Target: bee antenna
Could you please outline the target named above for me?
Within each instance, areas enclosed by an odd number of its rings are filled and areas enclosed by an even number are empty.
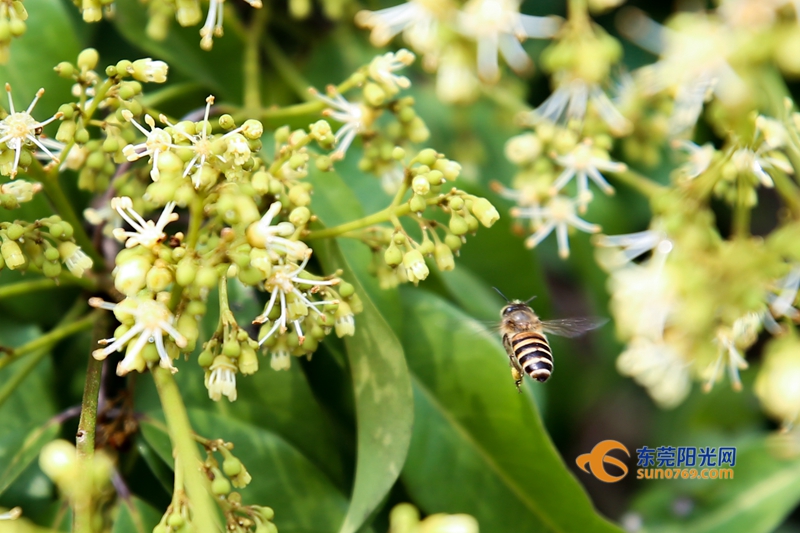
[[[497,287],[493,287],[493,289],[497,292],[508,302],[510,302],[510,301]]]
[[[523,303],[527,304],[533,300],[537,297],[537,295],[533,295],[527,300]]]

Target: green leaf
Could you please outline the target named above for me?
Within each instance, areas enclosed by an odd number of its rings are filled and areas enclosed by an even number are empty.
[[[19,433],[8,435],[0,440],[0,445],[4,451],[0,460],[0,494],[6,491],[11,484],[25,471],[28,466],[36,460],[43,446],[56,438],[60,430],[60,424],[51,422],[32,430],[24,439],[20,438],[25,434]],[[14,451],[13,456],[5,457],[8,451]]]
[[[412,495],[426,512],[466,512],[477,518],[483,531],[613,532],[618,530],[595,512],[589,499],[556,451],[528,394],[518,394],[511,377],[505,352],[497,339],[485,335],[477,323],[435,295],[416,289],[402,292],[406,321],[403,342],[413,376],[416,423],[403,479]]]
[[[281,533],[335,532],[344,518],[347,505],[345,497],[331,482],[326,475],[293,446],[276,434],[249,424],[199,410],[190,410],[189,414],[193,429],[199,434],[211,438],[222,438],[235,444],[233,452],[242,462],[252,476],[252,482],[245,488],[240,490],[244,504],[268,505],[275,510],[275,523]],[[144,438],[168,464],[172,464],[172,451],[168,436],[163,430],[163,425],[146,422],[142,424]],[[148,413],[154,418],[161,418],[161,413]]]
[[[199,26],[182,28],[175,24],[170,27],[168,36],[162,41],[156,41],[147,36],[146,29],[148,18],[147,9],[137,0],[119,0],[115,2],[116,13],[112,22],[126,40],[158,59],[166,61],[172,70],[177,71],[191,80],[202,84],[214,93],[220,100],[224,99],[230,103],[240,103],[242,99],[242,50],[244,45],[234,29],[226,25],[224,37],[214,39],[214,45],[212,51],[205,51],[200,48]],[[200,100],[195,106],[200,107],[206,103]]]
[[[357,291],[364,304],[364,311],[356,317],[355,336],[345,338],[348,360],[352,374],[357,420],[357,456],[356,475],[350,507],[340,533],[352,533],[358,530],[376,509],[398,478],[407,455],[413,419],[412,395],[408,370],[400,343],[361,285],[361,278],[353,279]],[[327,241],[317,248],[326,248],[322,255],[327,269],[343,268],[347,272],[354,272],[332,241]]]
[[[771,443],[770,439],[762,436],[738,442],[734,479],[698,480],[638,481],[654,485],[643,493],[632,508],[643,516],[646,533],[767,533],[773,531],[800,502],[800,459],[794,451],[788,458],[780,454],[780,442]],[[683,501],[688,504],[689,511],[679,517],[674,511],[676,501]],[[732,446],[728,440],[720,445]]]
[[[112,533],[150,533],[158,523],[162,516],[160,512],[150,505],[135,496],[128,500],[122,500],[119,505],[118,509],[118,513],[114,520]]]

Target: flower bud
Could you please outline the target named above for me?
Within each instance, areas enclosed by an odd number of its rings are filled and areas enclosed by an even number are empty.
[[[146,257],[141,255],[136,255],[129,258],[125,258],[125,262],[121,262],[119,256],[117,266],[113,272],[115,287],[123,294],[127,296],[133,296],[145,287],[148,273],[152,265],[150,260]]]
[[[411,282],[416,283],[417,281],[426,279],[429,274],[429,270],[422,255],[419,250],[412,250],[407,252],[403,258],[403,264],[407,276]]]
[[[421,175],[419,175],[413,178],[411,188],[415,194],[424,196],[430,192],[430,185],[431,185],[426,177]]]
[[[150,58],[145,58],[134,61],[128,71],[134,79],[143,82],[165,83],[167,79],[168,65],[162,61],[155,61]]]
[[[420,213],[424,212],[427,207],[427,202],[423,197],[418,194],[414,194],[409,201],[409,207],[413,213]]]
[[[434,254],[435,260],[440,271],[448,271],[453,270],[455,266],[453,254],[450,248],[445,243],[440,243],[436,245]]]
[[[423,521],[419,529],[419,533],[478,533],[479,529],[477,520],[472,516],[465,514],[456,514],[452,515],[442,514],[436,514],[428,517]]]
[[[800,412],[800,356],[800,341],[796,332],[791,331],[788,335],[771,341],[765,351],[764,362],[754,384],[754,391],[765,411],[770,415],[784,423],[790,424],[796,421]]]
[[[249,343],[246,343],[242,345],[238,361],[238,367],[240,372],[244,375],[251,375],[258,371],[259,365],[258,356],[255,350],[251,347]],[[228,473],[226,469],[226,474],[233,475]]]
[[[466,220],[456,212],[453,212],[450,219],[449,224],[449,229],[453,234],[458,236],[466,234],[469,230],[469,226]]]
[[[173,276],[171,271],[164,261],[158,260],[152,268],[148,272],[146,276],[146,285],[149,290],[157,293],[165,290],[173,282]]]
[[[14,240],[5,240],[0,247],[0,252],[6,265],[10,270],[14,270],[24,265],[25,263],[25,259],[19,246]]]
[[[393,241],[387,248],[386,252],[384,254],[384,260],[388,266],[392,267],[396,267],[403,261],[403,257],[402,253]]]
[[[91,269],[93,265],[92,260],[83,252],[79,246],[66,240],[58,245],[58,251],[61,258],[71,273],[77,277],[82,277],[85,271]]]
[[[54,69],[58,76],[67,79],[71,79],[76,68],[69,62],[63,61],[58,64]]]
[[[95,69],[99,59],[99,53],[94,48],[88,48],[81,51],[78,56],[77,61],[77,66],[83,71],[91,70]]]
[[[452,234],[447,234],[443,242],[454,252],[459,250],[463,244],[463,242],[461,238],[457,236]]]
[[[242,128],[242,132],[245,137],[251,140],[256,140],[261,138],[263,134],[263,125],[260,121],[253,119],[249,119],[244,122]]]
[[[350,306],[345,302],[340,302],[335,314],[335,330],[337,337],[341,338],[345,336],[350,336],[354,335],[355,328],[354,321],[354,316]]]
[[[63,439],[59,439],[50,442],[43,447],[39,455],[39,465],[42,471],[55,483],[60,484],[74,480],[77,474],[78,464],[75,446],[71,443]]]
[[[494,206],[485,198],[478,198],[473,201],[471,210],[477,219],[487,228],[492,226],[500,217],[498,212]]]

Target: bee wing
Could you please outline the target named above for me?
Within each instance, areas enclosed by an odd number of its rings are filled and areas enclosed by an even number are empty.
[[[551,334],[571,338],[577,337],[589,331],[600,327],[609,321],[607,318],[597,317],[577,317],[542,321],[542,326],[545,332]]]

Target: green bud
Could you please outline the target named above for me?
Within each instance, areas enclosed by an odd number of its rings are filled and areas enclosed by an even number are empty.
[[[241,352],[241,347],[238,341],[230,340],[226,340],[223,344],[221,353],[226,356],[230,358],[238,358]]]
[[[426,256],[434,253],[434,243],[430,239],[426,238],[418,247],[419,252]]]
[[[90,139],[89,133],[86,129],[82,128],[75,132],[74,137],[75,142],[79,144],[86,144]]]
[[[242,470],[242,466],[241,462],[238,458],[231,456],[224,459],[223,466],[223,471],[227,477],[232,477],[238,475]]]
[[[13,37],[21,37],[27,31],[27,27],[24,21],[19,19],[14,19],[9,22],[9,31]]]
[[[45,249],[44,254],[46,261],[60,261],[60,254],[58,249],[51,247]]]
[[[224,114],[219,117],[219,124],[223,129],[228,130],[235,128],[236,124],[233,118],[230,114]]]
[[[416,159],[422,164],[431,167],[434,165],[437,160],[437,152],[432,149],[428,148],[419,152]]]
[[[435,248],[434,256],[437,266],[440,271],[449,271],[454,269],[455,265],[452,251],[448,245],[443,243],[438,243]]]
[[[259,283],[264,280],[264,276],[260,270],[256,268],[249,267],[245,268],[240,268],[237,276],[240,281],[244,284],[250,286],[255,286]]]
[[[230,483],[227,478],[221,476],[217,476],[212,483],[212,493],[218,496],[222,496],[226,495],[230,493],[232,488]]]
[[[415,193],[409,201],[409,207],[413,213],[422,213],[427,207],[427,203],[425,199],[421,196]]]
[[[339,294],[344,298],[348,298],[354,294],[355,290],[354,286],[348,282],[342,281],[339,286]]]
[[[258,371],[259,366],[257,353],[249,343],[244,343],[241,348],[241,353],[238,360],[239,371],[244,375],[251,375]],[[231,475],[236,475],[234,474],[228,474],[226,469],[226,474]]]
[[[210,367],[215,357],[213,353],[209,350],[204,350],[199,354],[198,359],[198,364],[202,367]]]
[[[332,161],[329,156],[325,155],[318,155],[315,161],[315,165],[318,170],[325,172],[331,171],[333,167]]]
[[[301,227],[307,224],[310,219],[311,215],[310,211],[307,207],[301,206],[303,207],[297,207],[290,212],[289,217],[289,221],[296,227]]]
[[[49,278],[55,278],[59,276],[62,271],[62,267],[60,262],[45,261],[42,267],[42,271],[45,276]]]
[[[192,283],[194,280],[198,270],[197,266],[192,258],[187,256],[182,259],[179,262],[176,269],[176,273],[175,277],[176,281],[180,286],[185,287]]]
[[[459,250],[463,244],[463,242],[460,237],[452,234],[448,234],[444,239],[444,243],[454,252]]]
[[[413,191],[417,195],[424,196],[430,192],[430,185],[431,185],[426,177],[421,175],[419,175],[413,178],[411,187]],[[415,211],[419,211],[417,208],[417,210],[411,209]]]
[[[77,126],[75,122],[71,120],[63,120],[59,125],[58,129],[54,138],[60,142],[66,143],[69,142],[76,137],[76,130]]]
[[[469,226],[466,220],[456,212],[453,212],[450,219],[449,224],[449,229],[453,234],[458,236],[466,234],[469,230]]]
[[[387,265],[391,267],[396,267],[402,262],[403,258],[403,254],[395,244],[396,243],[392,242],[387,249],[384,254],[384,260]]]
[[[363,91],[364,99],[370,106],[377,107],[381,106],[386,100],[387,96],[386,91],[377,84],[373,82],[369,82],[364,86]]]
[[[140,356],[147,362],[153,363],[160,361],[160,355],[155,344],[149,342],[145,344],[140,353]]]
[[[99,53],[94,48],[88,48],[81,51],[78,56],[77,61],[77,66],[83,71],[89,70],[93,70],[96,66],[99,59]]]
[[[71,63],[65,61],[59,63],[54,69],[58,76],[64,78],[68,79],[72,78],[73,74],[74,74],[75,68]]]
[[[161,262],[163,264],[152,267],[148,272],[146,278],[146,285],[149,290],[157,293],[166,290],[173,280],[172,272],[166,265]]]
[[[15,241],[21,237],[24,232],[24,228],[20,225],[15,223],[11,223],[8,227],[6,231],[8,238]]]
[[[305,206],[309,205],[311,201],[310,196],[307,190],[301,185],[294,185],[289,191],[288,197],[291,203],[297,206]]]
[[[392,149],[391,156],[393,160],[399,161],[405,158],[405,151],[402,147],[398,146],[396,146]]]
[[[174,512],[170,514],[167,520],[167,525],[173,529],[173,531],[176,531],[183,527],[185,520],[183,516],[178,512]],[[156,533],[155,531],[152,533]]]
[[[217,270],[213,267],[204,265],[198,269],[195,284],[200,287],[209,289],[213,288],[217,285],[219,277]]]
[[[456,196],[455,197],[451,197],[448,201],[449,208],[456,211],[461,210],[464,206],[464,201],[462,197]]]

